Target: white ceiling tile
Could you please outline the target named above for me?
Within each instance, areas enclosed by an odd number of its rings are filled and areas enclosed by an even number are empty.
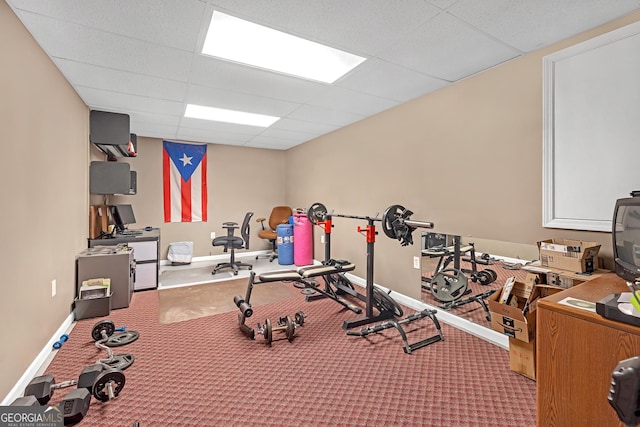
[[[188,87],[185,103],[235,110],[259,114],[263,114],[281,117],[286,115],[298,108],[300,104],[243,93],[240,93],[222,89],[190,84]]]
[[[373,1],[351,0],[315,0],[311,1],[289,0],[270,1],[258,0],[212,0],[213,6],[235,16],[299,36],[358,54],[373,55],[381,49],[393,44],[406,32],[417,27],[437,14],[439,10],[422,0],[379,0]]]
[[[517,57],[522,53],[560,40],[640,8],[640,0],[567,0],[560,2],[549,0],[317,0],[311,1],[289,0],[69,0],[6,0],[10,7],[90,108],[130,114],[133,131],[141,136],[278,149],[287,149],[442,87],[451,82]],[[367,57],[365,62],[331,86],[199,55],[197,51],[214,8],[226,13]],[[272,115],[282,118],[269,128],[254,127],[184,118],[185,102]]]
[[[271,137],[280,139],[288,141],[296,141],[312,139],[318,135],[311,134],[304,132],[300,132],[292,131],[284,129],[272,128],[266,128],[259,136]]]
[[[180,127],[177,133],[179,138],[205,140],[221,143],[220,141],[224,141],[231,142],[235,145],[240,145],[245,143],[256,135],[246,135],[220,130],[215,130],[211,129],[207,130],[184,127]]]
[[[225,132],[229,134],[237,135],[238,137],[249,136],[254,136],[259,134],[264,131],[265,128],[254,126],[250,126],[205,120],[183,117],[180,122],[180,129],[185,129],[200,130],[218,132]]]
[[[191,60],[191,56],[188,52],[93,29],[75,24],[68,23],[27,12],[21,12],[20,17],[30,29],[31,33],[45,51],[52,57],[71,60],[119,70],[124,70],[147,75],[186,81],[188,77]]]
[[[186,83],[177,81],[106,68],[64,59],[54,58],[54,62],[69,82],[73,85],[88,87],[122,93],[182,102],[187,87]]]
[[[287,116],[290,118],[302,121],[315,122],[333,125],[340,127],[359,121],[365,118],[366,114],[359,114],[346,112],[329,108],[308,105],[304,105]]]
[[[218,137],[213,134],[208,134],[200,136],[201,135],[191,134],[184,131],[179,131],[176,138],[182,141],[207,143],[227,145],[243,146],[247,141],[240,141]]]
[[[529,52],[574,35],[638,9],[640,3],[636,0],[529,0],[485,0],[481,2],[476,0],[460,0],[450,8],[449,12],[487,33],[525,52]]]
[[[406,68],[375,58],[370,58],[338,82],[337,86],[343,87],[376,96],[391,99],[402,103],[446,86],[449,82],[422,74]]]
[[[310,101],[309,105],[317,106],[327,108],[369,116],[390,108],[399,104],[399,102],[366,94],[341,87],[333,86],[323,93]]]
[[[126,0],[75,0],[53,1],[31,0],[9,0],[12,6],[21,9],[52,17],[62,21],[151,42],[193,52],[197,45],[200,28],[198,24],[204,20],[206,3],[200,0],[138,0],[134,1]]]
[[[519,52],[499,42],[446,13],[442,13],[415,31],[389,50],[378,55],[383,59],[432,76],[450,81],[455,81],[510,59],[519,56]]]
[[[141,112],[135,111],[129,112],[131,122],[136,122],[141,124],[152,125],[168,126],[177,127],[180,123],[182,117],[177,115],[166,115],[154,113]]]
[[[300,144],[306,142],[306,140],[302,140],[298,142],[292,141],[288,141],[277,138],[274,138],[260,135],[256,137],[249,141],[244,145],[248,147],[263,148],[285,150],[292,147]]]
[[[446,9],[458,1],[459,0],[425,0],[429,3],[441,9]]]
[[[232,91],[299,103],[303,103],[327,88],[327,85],[252,67],[246,66],[201,55],[195,55],[190,78],[190,82],[198,85],[224,89]]]
[[[125,113],[138,111],[166,115],[183,115],[184,111],[184,107],[182,103],[139,96],[82,87],[76,87],[78,94],[89,107],[93,109],[100,109],[107,106],[110,111]]]
[[[313,121],[315,122],[297,120],[290,118],[282,118],[272,125],[269,129],[281,129],[308,134],[319,135],[330,132],[340,127],[339,126]]]
[[[141,136],[149,137],[166,139],[175,138],[177,134],[177,126],[173,125],[158,124],[156,123],[153,124],[135,121],[131,119],[130,124],[131,133],[134,133],[140,137]]]

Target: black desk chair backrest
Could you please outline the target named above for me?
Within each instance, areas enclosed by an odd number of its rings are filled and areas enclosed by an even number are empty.
[[[221,263],[217,264],[211,274],[214,274],[221,269],[226,268],[232,268],[234,275],[237,275],[239,268],[244,267],[253,268],[251,264],[240,262],[235,260],[235,249],[249,249],[250,231],[250,220],[253,215],[253,212],[247,212],[241,226],[240,227],[234,222],[227,222],[223,223],[223,228],[227,229],[227,235],[214,238],[212,242],[213,246],[224,246],[224,252],[230,251],[230,258],[229,262]],[[240,232],[241,236],[235,236],[235,230],[240,228]]]

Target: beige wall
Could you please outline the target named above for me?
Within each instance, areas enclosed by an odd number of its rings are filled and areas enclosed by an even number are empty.
[[[550,53],[640,19],[640,12],[619,20],[538,52],[522,57],[303,145],[287,151],[287,195],[289,204],[307,206],[319,201],[337,213],[364,215],[382,214],[389,205],[400,204],[415,212],[411,219],[433,221],[438,232],[458,234],[476,242],[478,250],[526,259],[537,258],[535,241],[547,238],[564,237],[602,242],[605,257],[611,255],[610,233],[585,232],[542,228],[542,57]],[[419,238],[421,229],[415,231],[415,246],[403,247],[380,233],[376,241],[375,282],[416,298],[420,296],[420,271],[412,268],[413,257],[420,255]],[[364,223],[348,219],[336,219],[332,242],[333,257],[350,259],[358,265],[357,274],[364,277],[366,245],[363,237],[356,232],[356,227]],[[323,253],[320,243],[316,243],[316,258]],[[637,184],[630,183],[630,191]]]
[[[0,284],[0,340],[3,346],[0,355],[0,397],[4,397],[70,313],[75,293],[74,256],[85,247],[88,227],[88,109],[47,56],[38,46],[3,0],[0,4],[0,51],[3,57],[0,69],[0,128],[2,132],[2,166],[0,170],[3,206],[0,210],[0,222],[2,226]],[[52,297],[51,280],[57,281],[57,295]]]
[[[241,223],[247,211],[255,212],[251,223],[250,251],[261,250],[270,248],[268,241],[256,237],[261,225],[254,220],[261,217],[268,217],[273,206],[286,203],[285,184],[286,173],[285,160],[285,153],[281,151],[209,144],[207,148],[207,166],[209,198],[208,221],[195,223],[164,223],[163,216],[162,159],[162,140],[153,138],[138,138],[138,157],[118,160],[130,163],[131,169],[137,171],[137,194],[133,196],[109,196],[108,202],[129,204],[133,206],[136,222],[132,228],[141,228],[147,226],[159,227],[161,232],[161,258],[165,260],[170,242],[193,241],[193,255],[197,257],[223,254],[221,248],[214,248],[211,244],[210,233],[215,232],[217,236],[227,233],[222,227],[222,222],[231,221]],[[103,197],[91,195],[92,203],[102,203]]]

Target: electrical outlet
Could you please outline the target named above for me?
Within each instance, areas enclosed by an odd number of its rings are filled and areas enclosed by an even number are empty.
[[[56,279],[53,279],[51,282],[51,293],[52,298],[55,297],[57,290],[57,283]]]
[[[416,269],[420,269],[420,257],[416,256],[414,256],[413,259],[413,267]]]
[[[324,233],[322,236],[321,234],[321,238],[320,241],[321,239],[321,244],[325,244],[326,242],[325,243],[325,238]]]
[[[215,232],[211,232],[210,234],[210,238],[213,240],[214,238],[215,240],[216,234]]]

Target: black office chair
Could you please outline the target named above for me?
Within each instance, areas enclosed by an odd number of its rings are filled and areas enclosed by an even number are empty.
[[[239,228],[237,222],[227,222],[223,223],[223,228],[227,229],[227,235],[214,238],[212,242],[213,246],[224,246],[224,252],[230,251],[230,258],[229,262],[221,263],[217,264],[212,272],[213,275],[220,270],[226,268],[231,268],[234,275],[237,275],[240,268],[247,267],[250,271],[253,265],[241,262],[235,260],[235,249],[249,249],[250,229],[249,221],[253,215],[253,211],[246,214],[240,229],[241,236],[234,236],[235,229]]]

